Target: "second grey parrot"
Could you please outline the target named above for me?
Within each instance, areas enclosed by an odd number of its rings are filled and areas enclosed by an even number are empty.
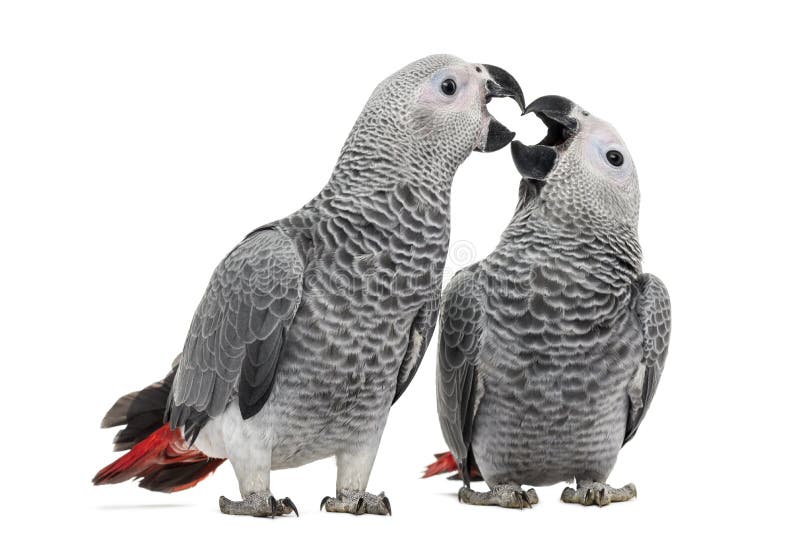
[[[464,503],[522,508],[538,502],[534,489],[522,490],[522,485],[547,485],[575,479],[578,487],[563,490],[563,502],[604,505],[636,496],[633,484],[618,489],[605,484],[622,446],[635,435],[656,391],[667,354],[671,318],[669,297],[665,286],[657,277],[642,273],[638,232],[639,190],[634,162],[616,129],[563,97],[550,96],[537,99],[525,111],[535,113],[549,128],[540,144],[529,146],[513,141],[512,154],[522,180],[517,211],[495,250],[481,262],[458,272],[443,294],[437,374],[438,410],[442,431],[452,454],[442,454],[426,475],[457,469],[465,482],[458,496]],[[480,493],[470,488],[470,479],[481,475],[491,489]]]
[[[493,151],[508,144],[514,135],[490,116],[485,105],[494,97],[512,97],[524,108],[523,94],[517,82],[503,69],[439,54],[416,61],[384,80],[373,93],[351,131],[327,186],[312,200],[292,215],[252,231],[218,266],[193,318],[185,345],[167,379],[120,399],[104,418],[103,426],[127,425],[115,438],[116,448],[131,451],[96,474],[96,485],[141,477],[141,487],[168,492],[192,487],[228,458],[239,482],[242,501],[220,498],[220,509],[227,514],[273,516],[297,512],[290,499],[275,499],[270,488],[270,472],[275,469],[296,467],[325,457],[337,458],[336,496],[324,498],[322,506],[332,512],[390,514],[388,498],[365,492],[390,407],[405,391],[418,368],[434,328],[440,299],[442,273],[449,242],[450,185],[458,166],[474,151]]]

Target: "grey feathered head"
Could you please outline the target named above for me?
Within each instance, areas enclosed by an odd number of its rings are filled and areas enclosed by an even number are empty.
[[[512,143],[512,154],[516,167],[523,177],[520,189],[520,200],[518,211],[534,201],[544,208],[542,212],[562,221],[582,226],[607,229],[622,225],[635,228],[638,220],[639,190],[636,171],[632,158],[620,136],[610,124],[594,116],[566,98],[555,96],[545,96],[536,100],[526,108],[525,113],[532,112],[544,122],[548,130],[547,135],[539,144],[527,146],[517,141]]]
[[[434,55],[413,62],[387,78],[376,87],[354,128],[344,149],[366,142],[383,143],[397,152],[403,152],[404,148],[413,148],[416,155],[422,154],[433,160],[446,161],[457,167],[473,151],[493,151],[505,146],[513,139],[514,134],[499,123],[488,112],[485,105],[494,97],[512,97],[524,110],[524,98],[520,86],[512,76],[502,69],[488,64],[470,63],[449,55]]]

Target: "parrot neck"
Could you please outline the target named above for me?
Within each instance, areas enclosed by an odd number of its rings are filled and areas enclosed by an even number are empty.
[[[551,257],[561,263],[573,264],[576,270],[586,270],[586,259],[590,259],[595,271],[599,270],[609,275],[615,283],[613,286],[629,286],[641,272],[641,251],[636,225],[599,226],[595,227],[579,225],[575,222],[561,221],[545,218],[536,218],[536,214],[529,214],[527,218],[520,218],[518,213],[501,238],[501,245],[525,244],[525,251],[536,258]]]
[[[514,240],[526,240],[544,241],[549,248],[556,248],[560,243],[569,244],[579,242],[589,244],[613,255],[621,263],[627,266],[636,268],[638,274],[641,263],[641,252],[638,236],[638,212],[634,212],[632,217],[626,211],[609,211],[598,209],[597,205],[576,199],[570,199],[568,205],[562,200],[548,198],[547,191],[528,186],[528,190],[535,190],[532,194],[525,196],[522,185],[520,191],[520,200],[515,213],[504,235]]]
[[[426,204],[449,208],[450,192],[456,170],[469,154],[456,156],[427,144],[421,143],[410,136],[400,136],[395,132],[392,137],[371,136],[369,140],[361,139],[357,125],[344,147],[328,183],[321,193],[323,197],[325,192],[362,199],[369,203],[370,197],[377,193],[403,185],[412,190]]]

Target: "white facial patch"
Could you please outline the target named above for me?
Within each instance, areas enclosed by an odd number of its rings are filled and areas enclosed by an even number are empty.
[[[633,162],[627,149],[620,136],[612,126],[596,117],[585,117],[581,119],[582,127],[582,154],[584,162],[599,176],[606,177],[620,183],[625,182],[632,176]],[[615,165],[621,159],[621,164]]]
[[[471,65],[463,65],[459,66],[449,67],[441,69],[432,75],[427,83],[423,86],[419,101],[419,103],[439,108],[466,109],[475,102],[478,77],[474,76],[478,74],[470,71]],[[446,80],[455,84],[455,91],[451,96],[444,92]]]

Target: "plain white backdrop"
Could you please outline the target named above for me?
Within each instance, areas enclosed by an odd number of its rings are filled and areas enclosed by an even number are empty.
[[[749,4],[569,2],[403,2],[386,3],[150,2],[3,2],[0,11],[0,191],[2,371],[0,448],[3,534],[77,531],[86,535],[229,534],[353,535],[563,533],[664,535],[682,531],[796,531],[798,368],[798,106],[796,13],[765,1]],[[433,452],[444,449],[435,410],[435,348],[430,347],[418,375],[390,416],[369,488],[391,497],[394,517],[356,517],[317,512],[321,497],[334,493],[335,467],[331,460],[273,474],[273,491],[296,501],[302,517],[271,520],[224,517],[216,506],[219,494],[238,495],[229,464],[191,491],[170,495],[148,492],[130,484],[92,488],[94,472],[111,460],[112,431],[98,429],[100,418],[117,397],[162,377],[179,349],[214,266],[250,229],[296,210],[324,185],[351,126],[376,83],[412,60],[439,51],[503,67],[520,80],[529,102],[540,94],[561,93],[614,124],[625,139],[638,168],[642,195],[640,233],[645,269],[664,279],[672,294],[674,326],[669,358],[654,404],[635,440],[622,450],[611,484],[637,483],[639,499],[601,509],[560,504],[561,485],[538,489],[541,503],[526,512],[459,505],[454,481],[418,479]],[[447,274],[491,251],[515,207],[518,178],[507,150],[470,157],[457,174],[453,187],[452,241],[460,253],[448,262]],[[545,130],[534,117],[520,117],[511,100],[494,100],[489,109],[527,143],[537,142]]]

